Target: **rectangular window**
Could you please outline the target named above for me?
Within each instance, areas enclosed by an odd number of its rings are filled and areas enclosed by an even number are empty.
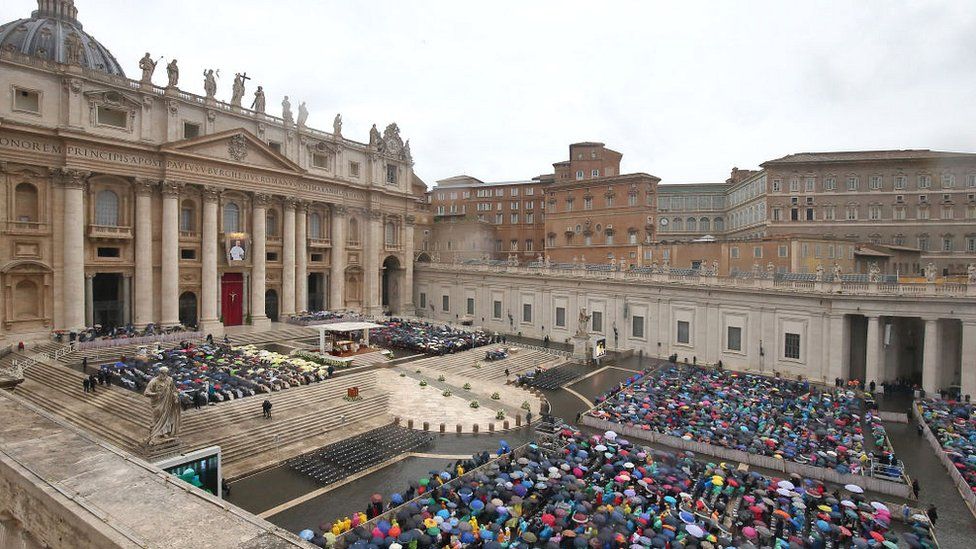
[[[352,177],[359,177],[360,173],[360,164],[357,162],[349,162],[348,167],[349,175]]]
[[[475,315],[475,299],[470,297],[466,299],[466,315]]]
[[[272,262],[276,262],[278,259],[278,253],[276,252],[266,252],[266,261]]]
[[[931,187],[931,176],[927,175],[919,175],[917,179],[918,187],[920,189],[926,189]]]
[[[858,218],[858,209],[856,206],[852,206],[847,208],[847,220],[857,220]]]
[[[447,295],[442,295],[442,311],[446,312],[449,311],[450,307],[450,297]]]
[[[734,351],[742,351],[742,327],[728,326],[727,331],[727,350]]]
[[[522,323],[532,323],[532,304],[524,303],[522,311]]]
[[[967,252],[972,253],[976,252],[976,237],[967,237]]]
[[[943,174],[941,177],[942,188],[954,188],[955,184],[955,176],[952,174]]]
[[[836,182],[834,177],[829,177],[824,179],[824,191],[831,191],[835,190],[836,186]]]
[[[782,219],[782,215],[781,208],[773,208],[772,213],[772,217],[773,221],[781,221]]]
[[[524,251],[530,252],[533,251],[534,246],[533,245],[533,240],[529,239],[527,239],[526,241],[525,239],[525,244]]]
[[[519,195],[519,191],[518,188],[514,188],[514,186],[511,190],[510,194],[512,197],[516,197]]]
[[[929,210],[927,206],[921,206],[917,208],[917,219],[924,220],[929,219]]]
[[[869,208],[869,218],[872,220],[881,220],[881,206],[874,205]]]
[[[13,109],[16,111],[26,112],[36,114],[40,114],[40,96],[39,92],[17,88],[16,88],[14,90],[14,102]]]
[[[761,246],[754,246],[753,254],[754,258],[762,258],[763,256],[763,251]]]
[[[941,212],[941,218],[946,220],[953,219],[954,215],[954,211],[952,206],[943,206]]]
[[[312,253],[314,254],[310,254],[310,260],[313,262],[322,262],[324,258],[323,254],[319,253]]]
[[[635,315],[632,318],[632,338],[643,339],[645,336],[645,320],[643,316]]]
[[[734,259],[738,259],[739,257],[739,251],[738,247],[734,247],[730,248],[730,258]]]
[[[499,213],[495,215],[495,224],[502,224],[504,219],[503,214]]]
[[[600,176],[600,172],[599,169],[593,169],[591,172],[591,177],[596,178]]]
[[[637,195],[635,194],[629,194],[628,197],[628,206],[636,206],[637,204]]]
[[[515,213],[514,213],[510,215],[510,222],[513,224],[518,224],[519,222],[519,214]]]
[[[859,178],[856,176],[851,176],[847,178],[847,191],[857,191],[859,186]]]
[[[967,175],[967,187],[970,188],[976,188],[976,174],[971,174]]]
[[[929,247],[929,240],[928,236],[918,236],[918,246],[919,250],[924,251],[928,251]]]
[[[783,258],[788,257],[788,247],[785,245],[782,245],[778,246],[778,257],[779,257]]]
[[[797,177],[793,177],[790,179],[790,183],[789,188],[790,192],[799,192],[800,185],[799,178]]]
[[[199,136],[201,128],[199,124],[188,122],[184,122],[183,129],[183,135],[184,139],[191,139]]]
[[[678,320],[677,323],[677,342],[683,344],[690,344],[690,325],[688,321],[682,321]]]
[[[948,252],[954,251],[953,250],[953,239],[950,237],[944,237],[943,240],[943,251]]]
[[[603,332],[602,312],[598,311],[593,311],[591,318],[591,327],[594,332]]]
[[[419,296],[419,300],[420,308],[424,311],[427,307],[427,296],[425,292],[420,292]]]
[[[527,213],[525,216],[525,223],[531,224],[534,223],[534,214],[532,213]]]
[[[781,191],[782,186],[782,182],[781,179],[773,179],[772,186],[772,188],[773,192],[777,192]]]
[[[181,259],[186,260],[196,260],[196,254],[194,249],[181,249]]]
[[[900,190],[905,189],[907,182],[907,177],[903,175],[899,175],[894,177],[893,184],[893,188],[896,190]]]
[[[120,258],[120,248],[114,247],[98,247],[97,250],[97,256],[107,258]]]
[[[125,111],[102,106],[98,106],[96,110],[97,124],[109,126],[124,129],[128,128],[128,113]]]
[[[394,185],[397,183],[398,175],[398,167],[394,165],[386,165],[386,183],[390,185]],[[452,199],[457,195],[452,192]]]
[[[492,314],[493,314],[492,318],[498,320],[502,319],[502,302],[496,299],[493,303],[493,309]]]
[[[806,221],[811,221],[815,220],[815,217],[814,208],[806,208],[806,215],[805,217]]]
[[[281,154],[281,143],[273,141],[269,141],[268,146],[277,153]]]
[[[329,157],[324,154],[312,153],[312,166],[316,168],[325,169],[329,169]]]
[[[577,180],[581,180],[584,178],[584,174],[583,170],[578,170],[576,173],[576,178]]]
[[[519,208],[519,203],[518,201],[514,201],[510,203],[510,210],[518,210]]]
[[[869,184],[871,190],[880,190],[882,187],[882,183],[883,181],[882,176],[878,175],[871,175]]]
[[[805,192],[815,192],[816,178],[812,177],[807,177],[805,180]]]
[[[588,197],[584,197],[584,210],[592,210],[592,198]]]
[[[904,207],[897,207],[893,209],[893,218],[896,220],[906,220],[906,211]]]
[[[563,307],[555,307],[555,326],[560,327],[566,327],[566,309]]]
[[[784,358],[796,359],[800,359],[800,335],[793,333],[785,333],[784,350]]]
[[[513,251],[517,251],[518,249],[518,242],[520,242],[516,239],[512,239],[510,242],[510,250]]]

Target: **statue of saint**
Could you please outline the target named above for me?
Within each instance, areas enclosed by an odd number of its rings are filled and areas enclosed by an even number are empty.
[[[78,33],[72,32],[65,39],[66,63],[72,65],[80,65],[84,49],[82,41]]]
[[[139,63],[139,67],[142,71],[142,75],[141,82],[145,84],[151,84],[152,76],[156,67],[157,62],[151,58],[150,53],[146,52],[144,56]]]
[[[833,280],[836,282],[841,282],[842,278],[842,270],[839,264],[835,263],[833,267],[833,274],[834,272]]]
[[[970,263],[967,267],[967,277],[968,283],[972,284],[976,283],[976,265]]]
[[[251,106],[251,109],[259,113],[265,113],[266,104],[266,100],[264,92],[262,86],[258,86],[256,92],[255,90],[254,99]]]
[[[170,63],[168,63],[166,68],[167,70],[168,82],[167,87],[175,88],[178,84],[179,76],[179,70],[177,64],[177,60],[173,59]]]
[[[822,264],[817,264],[816,269],[816,278],[818,282],[824,282],[825,270]]]
[[[342,126],[343,122],[342,121],[342,117],[341,113],[337,113],[334,119],[333,126],[333,135],[337,138],[341,137]]]
[[[167,367],[161,367],[156,377],[148,383],[144,392],[144,396],[149,397],[151,402],[153,421],[146,443],[151,446],[177,439],[180,429],[180,417],[181,409],[178,391],[175,384],[169,375]]]
[[[584,337],[588,335],[588,328],[590,319],[592,315],[587,314],[587,310],[585,307],[580,309],[578,320],[578,325],[577,336],[582,336]]]
[[[926,281],[932,283],[936,282],[937,272],[934,263],[930,262],[925,266],[925,273]]]
[[[407,139],[404,145],[403,150],[403,156],[407,161],[412,162],[412,154],[410,146],[410,141],[411,140]]]
[[[285,123],[289,125],[294,123],[293,114],[291,108],[291,104],[288,96],[285,96],[282,102],[282,118],[284,119]]]
[[[233,83],[231,104],[237,107],[241,107],[242,103],[242,99],[245,93],[245,84],[246,74],[237,73]]]
[[[370,130],[369,137],[370,135],[369,143],[369,147],[379,150],[382,150],[383,145],[383,141],[381,135],[376,126],[376,124],[373,124]]]
[[[718,276],[719,268],[719,263],[717,259],[713,259],[711,269],[711,275],[714,276]]]
[[[305,127],[309,114],[308,110],[304,101],[302,101],[299,106],[298,111],[297,125],[300,127]]]
[[[215,72],[213,69],[207,69],[203,74],[205,78],[204,89],[205,89],[206,97],[210,99],[214,98],[216,93],[217,87]],[[217,75],[219,77],[219,71]]]
[[[880,269],[877,262],[871,262],[869,266],[869,282],[880,282]]]

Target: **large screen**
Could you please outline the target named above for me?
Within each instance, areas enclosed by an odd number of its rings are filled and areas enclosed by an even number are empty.
[[[154,464],[167,472],[174,475],[184,481],[220,498],[222,476],[220,447],[213,446],[157,462]]]

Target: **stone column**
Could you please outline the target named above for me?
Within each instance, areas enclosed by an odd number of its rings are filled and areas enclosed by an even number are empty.
[[[179,198],[182,188],[181,184],[167,180],[162,186],[162,202],[161,273],[160,296],[161,308],[160,325],[167,326],[179,325]]]
[[[296,296],[295,288],[296,264],[295,257],[296,253],[295,214],[295,203],[289,200],[284,203],[282,247],[282,295],[280,299],[281,307],[280,313],[282,317],[293,316],[295,312]]]
[[[250,301],[251,323],[254,327],[265,328],[270,327],[270,322],[265,313],[266,263],[266,208],[270,197],[262,194],[255,194],[252,206],[252,229],[251,260],[252,264],[251,273],[251,297]]]
[[[152,214],[152,198],[154,183],[148,180],[136,179],[134,186],[136,197],[135,228],[135,261],[134,326],[143,327],[154,321],[154,302],[156,293],[154,288],[153,273]]]
[[[941,381],[939,368],[940,344],[938,337],[938,318],[924,318],[924,324],[925,326],[923,348],[923,374],[922,388],[926,391],[926,396],[930,396],[934,394],[938,391]]]
[[[365,293],[364,300],[364,312],[374,315],[382,313],[381,294],[381,258],[384,250],[383,231],[383,213],[378,210],[369,210],[366,219],[366,238],[363,244]]]
[[[844,314],[834,314],[829,317],[830,330],[827,344],[829,348],[829,362],[827,366],[827,378],[823,381],[829,385],[834,383],[835,378],[844,378],[847,370],[845,367],[848,358],[845,354],[846,323]],[[774,352],[778,353],[778,344]]]
[[[971,322],[963,321],[962,326],[962,331],[961,369],[961,393],[976,398],[976,322]]]
[[[94,274],[85,274],[85,326],[94,326],[93,296],[93,282]]]
[[[132,324],[132,274],[124,274],[122,281],[121,299],[122,303],[123,319],[123,324],[128,325]]]
[[[63,187],[63,204],[64,225],[62,238],[63,246],[63,276],[62,295],[64,316],[60,324],[65,329],[80,329],[85,327],[85,274],[84,270],[85,226],[85,186],[89,173],[76,170],[64,170],[61,174],[61,183]]]
[[[881,333],[883,325],[879,316],[871,315],[867,317],[868,323],[867,327],[866,350],[866,363],[864,384],[865,388],[869,388],[870,383],[874,381],[878,387],[884,380],[883,357],[881,343]]]
[[[334,311],[345,309],[344,290],[346,264],[347,210],[344,206],[334,205],[331,212],[331,267],[329,308]]]
[[[223,332],[223,325],[219,320],[217,303],[218,297],[218,276],[217,272],[218,254],[218,225],[217,220],[219,191],[211,187],[205,187],[203,191],[202,254],[200,309],[200,330],[220,336]]]
[[[297,313],[308,309],[307,288],[308,281],[307,268],[308,255],[307,250],[307,219],[308,205],[304,202],[299,202],[296,207],[295,230],[295,290],[294,309]]]
[[[406,315],[414,315],[415,313],[413,282],[414,274],[414,257],[415,253],[414,246],[414,227],[416,219],[413,215],[406,215],[403,230],[403,243],[404,275],[400,295],[401,300],[400,309],[400,313]],[[545,316],[538,317],[544,320]]]

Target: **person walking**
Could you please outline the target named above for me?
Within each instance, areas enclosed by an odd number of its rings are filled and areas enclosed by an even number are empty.
[[[913,478],[912,483],[912,490],[914,497],[915,500],[918,500],[920,490],[920,486],[918,480]]]
[[[510,376],[510,371],[507,367],[504,372],[506,377],[506,380],[508,380]]]
[[[89,383],[91,390],[92,393],[95,393],[95,390],[97,385],[97,381],[94,375],[89,375],[88,377]]]
[[[544,345],[544,348],[548,349],[550,345],[550,338],[548,334],[547,333],[544,337],[543,341]]]
[[[926,512],[927,515],[932,526],[935,527],[938,519],[938,514],[936,506],[934,504],[930,504]]]
[[[268,419],[272,419],[271,411],[272,407],[272,403],[266,399],[262,404],[263,416]]]
[[[85,394],[90,392],[90,382],[89,378],[85,378],[84,377],[82,383]]]

